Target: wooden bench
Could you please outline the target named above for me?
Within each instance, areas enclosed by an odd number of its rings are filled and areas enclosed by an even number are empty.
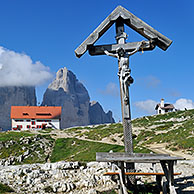
[[[156,176],[156,182],[159,190],[162,191],[162,189],[163,191],[161,182],[162,180],[162,176],[166,176],[165,175],[164,173],[150,172],[152,173],[146,172],[147,173],[143,172],[125,172],[124,175],[127,176]],[[119,177],[119,172],[106,172],[102,175],[107,176],[111,176],[118,175]],[[174,177],[176,175],[180,175],[183,173],[173,173]]]
[[[174,164],[176,164],[177,160],[182,160],[185,158],[179,157],[173,157],[169,155],[165,154],[141,153],[128,153],[124,152],[116,153],[96,152],[96,161],[101,162],[108,162],[116,165],[118,171],[114,172],[108,172],[103,175],[117,175],[119,179],[118,182],[120,186],[121,190],[121,192],[128,193],[124,191],[127,191],[126,186],[127,188],[128,181],[125,180],[125,176],[150,176],[152,175],[156,177],[156,182],[159,188],[163,190],[165,194],[166,190],[168,190],[170,194],[175,194],[176,192],[174,185],[174,175],[179,175],[182,173],[174,173]],[[163,171],[164,172],[154,173],[156,172],[151,173],[133,172],[125,172],[125,164],[127,164],[128,163],[134,163],[132,164],[141,163],[153,163],[151,164],[160,163],[161,166]],[[166,178],[166,182],[164,182],[161,186],[163,176],[167,177]]]

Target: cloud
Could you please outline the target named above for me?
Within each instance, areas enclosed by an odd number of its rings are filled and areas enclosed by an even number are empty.
[[[192,100],[188,99],[180,98],[182,99],[178,99],[174,104],[175,108],[181,110],[185,110],[185,108],[188,109],[194,109],[194,102]]]
[[[102,93],[104,95],[108,95],[116,97],[120,96],[119,95],[119,89],[117,85],[117,84],[110,82],[109,85],[108,83],[105,89],[106,90],[101,90],[100,93]]]
[[[181,95],[182,94],[178,91],[173,89],[169,92],[169,95],[173,97],[177,97]]]
[[[139,83],[145,87],[150,88],[157,88],[160,84],[161,82],[157,77],[150,75],[145,77],[139,78]]]
[[[150,114],[155,114],[155,106],[159,103],[157,102],[149,99],[149,100],[135,102],[134,105],[136,108],[145,113]],[[174,104],[174,107],[179,110],[185,110],[185,108],[188,109],[194,109],[194,103],[191,99],[187,99],[181,98],[182,99],[178,99]]]
[[[145,79],[146,86],[152,88],[156,88],[161,82],[159,79],[154,76],[153,76],[149,75],[151,76],[147,76]]]
[[[148,99],[150,100],[136,102],[134,103],[135,107],[142,111],[143,111],[150,114],[154,114],[155,112],[155,107],[157,103],[156,101],[152,100]]]
[[[40,85],[51,79],[53,76],[50,72],[49,68],[45,66],[40,62],[38,61],[34,63],[33,62],[31,58],[25,54],[21,53],[17,53],[13,51],[8,50],[2,47],[0,47],[0,86],[35,86]]]

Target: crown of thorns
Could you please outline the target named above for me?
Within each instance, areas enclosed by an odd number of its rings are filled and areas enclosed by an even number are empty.
[[[126,51],[121,47],[120,47],[116,49],[116,53],[122,52]]]

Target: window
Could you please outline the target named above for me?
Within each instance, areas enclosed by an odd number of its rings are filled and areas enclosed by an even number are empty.
[[[16,122],[23,122],[23,120],[15,119]]]
[[[32,120],[26,120],[26,122],[30,122]]]
[[[17,125],[17,129],[20,129],[18,130],[22,129],[22,125]]]
[[[23,115],[30,115],[27,113],[23,113]]]
[[[43,129],[47,128],[46,127],[46,124],[44,122],[41,127]]]
[[[37,125],[36,128],[41,128],[41,125]]]
[[[28,130],[30,127],[30,125],[27,125]]]
[[[35,121],[31,121],[31,124],[34,125],[35,125]]]
[[[51,122],[51,120],[43,120],[43,122]]]
[[[37,116],[51,116],[51,113],[36,113]]]

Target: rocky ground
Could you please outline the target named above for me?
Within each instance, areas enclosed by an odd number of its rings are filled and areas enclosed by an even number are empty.
[[[85,164],[81,164],[77,162],[66,162],[62,161],[56,163],[34,164],[18,165],[6,167],[7,166],[0,166],[0,182],[8,185],[12,187],[15,191],[15,193],[23,194],[32,193],[46,194],[47,193],[56,193],[79,194],[97,194],[103,191],[109,191],[114,188],[117,192],[117,186],[115,182],[111,180],[111,178],[107,176],[103,176],[103,173],[112,169],[110,164],[104,163],[92,162]],[[177,193],[183,193],[185,194],[190,193],[194,193],[194,161],[186,161],[179,161],[175,167],[175,172],[181,172],[181,175],[176,176],[175,181],[175,188],[177,189]],[[150,164],[136,164],[136,170],[139,172],[161,172],[161,168],[159,164],[153,166]],[[155,182],[155,177],[151,176],[149,177],[142,177],[138,180],[138,184],[143,184],[146,182]],[[164,177],[163,179],[164,183],[166,181]]]
[[[33,164],[19,165],[6,167],[0,166],[0,182],[8,185],[15,189],[15,192],[20,194],[35,193],[43,194],[50,193],[60,193],[91,194],[96,194],[103,190],[109,190],[115,188],[116,184],[108,177],[102,174],[111,167],[106,163],[102,163],[92,162],[82,165],[77,162],[66,162],[61,162],[53,163],[37,164]]]

